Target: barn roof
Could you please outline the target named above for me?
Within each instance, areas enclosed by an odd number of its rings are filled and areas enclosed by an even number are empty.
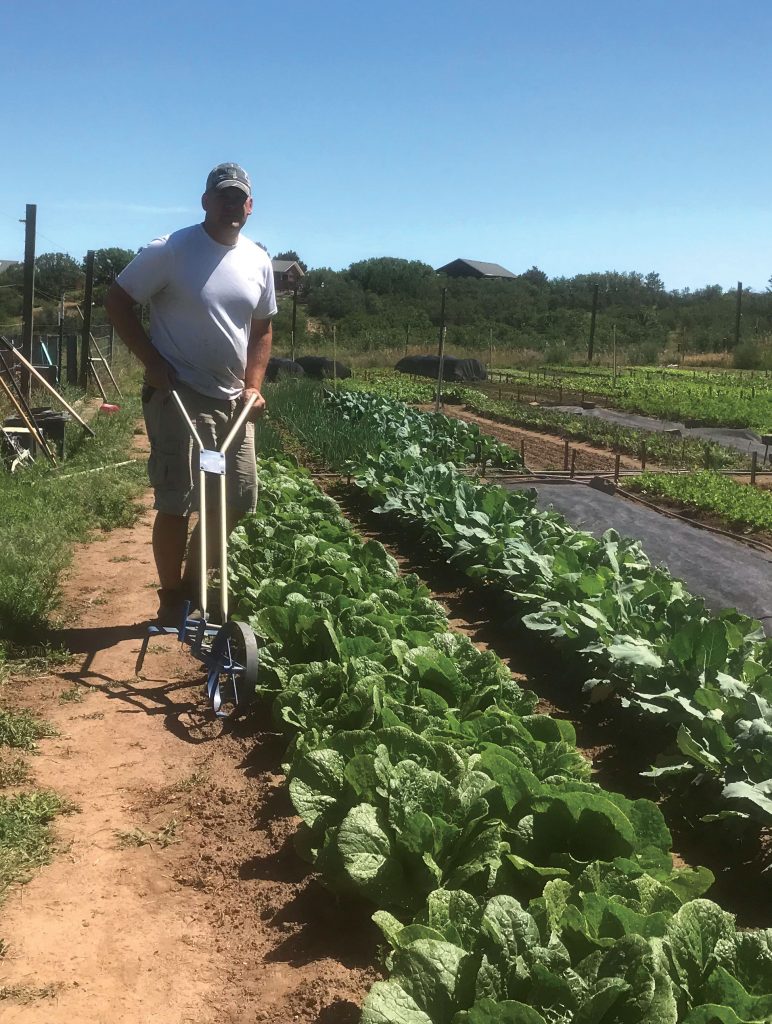
[[[461,265],[471,268],[475,272],[482,277],[507,278],[514,278],[517,276],[499,264],[465,259],[457,259],[437,269],[437,272],[451,273]]]

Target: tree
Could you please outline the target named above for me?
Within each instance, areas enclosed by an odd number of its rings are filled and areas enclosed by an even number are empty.
[[[115,278],[132,260],[136,254],[133,250],[112,247],[94,250],[94,284],[98,286],[110,284]],[[82,264],[85,270],[85,258]]]
[[[84,277],[81,265],[70,255],[63,253],[43,253],[35,259],[35,290],[40,297],[51,300],[58,300],[63,292],[81,291],[83,284]]]
[[[300,258],[296,251],[292,250],[288,250],[277,254],[274,258],[277,260],[284,260],[297,263],[306,274],[308,270],[307,264],[302,260]]]

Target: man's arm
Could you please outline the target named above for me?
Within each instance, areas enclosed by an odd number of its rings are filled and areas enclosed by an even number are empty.
[[[250,418],[256,418],[264,414],[266,404],[261,392],[262,385],[271,351],[272,341],[272,323],[270,318],[266,319],[252,319],[247,349],[247,358],[245,376],[245,387],[243,397],[246,402],[252,394],[256,394],[257,399],[252,409]]]
[[[162,391],[167,391],[174,386],[175,376],[172,367],[165,361],[152,344],[135,311],[135,301],[118,283],[113,283],[107,293],[105,300],[105,308],[109,319],[126,346],[144,365],[146,382]]]

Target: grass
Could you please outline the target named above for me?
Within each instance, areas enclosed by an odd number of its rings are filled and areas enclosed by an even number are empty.
[[[138,513],[136,498],[146,483],[143,462],[95,473],[87,471],[124,460],[131,446],[134,426],[141,413],[137,396],[126,398],[118,414],[94,419],[95,438],[88,437],[77,424],[68,424],[68,459],[54,469],[39,459],[33,467],[21,473],[0,475],[0,640],[23,644],[35,639],[46,629],[61,600],[59,577],[69,560],[73,543],[85,540],[96,531],[132,525]]]
[[[49,825],[56,815],[74,810],[72,806],[50,790],[7,797],[0,797],[0,895],[13,883],[27,880],[33,870],[50,861],[54,847],[54,841]]]
[[[36,749],[38,739],[55,735],[56,731],[47,723],[36,718],[26,711],[10,711],[0,709],[0,745],[29,751]]]

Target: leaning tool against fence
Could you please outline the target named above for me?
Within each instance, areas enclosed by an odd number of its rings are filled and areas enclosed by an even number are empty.
[[[242,404],[254,396],[252,411],[227,450],[228,528],[255,506],[256,476],[253,421],[263,414],[266,405],[261,391],[272,340],[271,319],[276,311],[272,266],[266,252],[240,234],[254,206],[249,176],[238,164],[219,164],[209,174],[201,201],[205,221],[151,241],[120,274],[105,299],[108,316],[125,344],[145,366],[143,408],[151,450],[148,471],[155,493],[156,518],[153,529],[153,549],[160,582],[159,624],[175,625],[187,599],[195,599],[200,587],[195,558],[189,557],[182,572],[190,516],[198,507],[198,453],[170,392],[176,389],[207,450],[218,450],[229,433]],[[145,330],[135,310],[136,303],[150,304],[150,332]]]

